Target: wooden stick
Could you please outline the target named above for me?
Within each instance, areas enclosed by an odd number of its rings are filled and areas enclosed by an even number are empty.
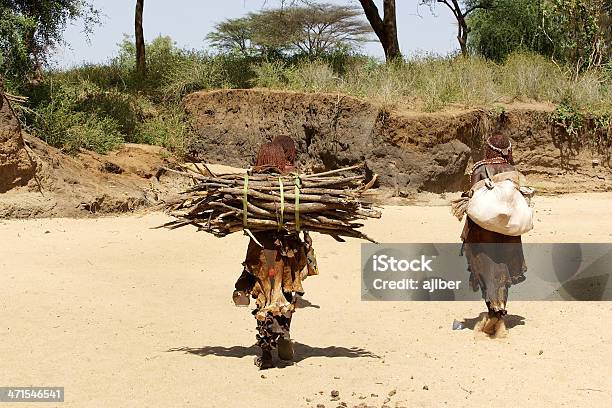
[[[304,175],[300,177],[305,179],[309,178],[325,176],[336,174],[348,171],[357,169],[365,167],[364,166],[364,164],[358,164],[356,165],[355,165],[339,169],[332,170],[324,172],[318,173],[314,173],[310,175]]]

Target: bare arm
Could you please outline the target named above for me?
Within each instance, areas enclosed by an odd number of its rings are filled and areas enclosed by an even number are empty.
[[[481,166],[474,171],[471,176],[471,184],[472,186],[482,179],[486,178],[486,174],[484,170],[484,166]]]

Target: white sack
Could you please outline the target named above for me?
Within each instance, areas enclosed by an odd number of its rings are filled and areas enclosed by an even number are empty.
[[[497,182],[487,180],[481,187],[474,190],[467,207],[467,215],[477,224],[481,227],[488,230],[510,236],[519,236],[533,229],[533,212],[524,196],[522,195],[514,181],[508,179]]]

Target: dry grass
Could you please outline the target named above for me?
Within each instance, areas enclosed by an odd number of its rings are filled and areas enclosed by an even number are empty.
[[[340,92],[364,98],[386,107],[405,106],[428,111],[440,110],[453,103],[467,107],[489,107],[498,102],[508,103],[514,101],[531,102],[570,103],[583,109],[608,109],[612,106],[610,91],[612,79],[604,70],[593,70],[577,75],[542,56],[526,54],[514,54],[503,64],[497,64],[477,57],[467,58],[420,58],[388,64],[382,64],[368,59],[348,66],[341,76],[323,61],[308,62],[291,65],[275,63],[256,66],[254,83],[258,86],[279,89],[289,89],[308,92]]]

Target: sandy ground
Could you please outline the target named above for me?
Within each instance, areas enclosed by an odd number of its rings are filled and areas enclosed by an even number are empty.
[[[535,406],[612,407],[612,328],[608,322],[612,303],[510,302],[511,326],[508,339],[478,339],[472,330],[451,331],[452,319],[476,318],[485,306],[479,302],[435,303],[390,303],[360,302],[359,242],[352,240],[342,245],[327,237],[315,236],[321,275],[305,281],[307,301],[295,316],[292,330],[297,354],[295,364],[259,373],[253,365],[254,320],[247,309],[232,307],[230,296],[248,240],[241,235],[220,239],[187,228],[171,231],[149,229],[167,219],[163,214],[95,219],[52,219],[0,222],[0,365],[0,386],[65,386],[66,402],[61,407],[290,407],[355,405],[389,407],[491,406],[502,407]],[[612,242],[612,193],[538,198],[536,230],[527,237],[527,242]],[[384,242],[457,242],[461,225],[449,215],[447,207],[386,207],[383,220],[367,224],[366,232]],[[330,391],[339,390],[339,401],[330,401]]]

